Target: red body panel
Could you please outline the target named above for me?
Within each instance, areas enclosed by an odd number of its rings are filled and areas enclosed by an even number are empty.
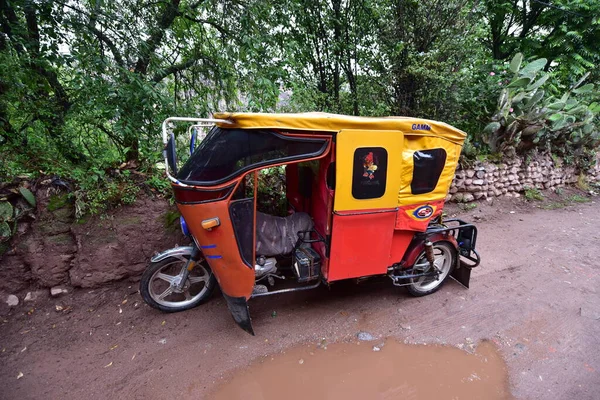
[[[390,251],[392,244],[396,216],[396,212],[383,212],[365,213],[365,209],[357,213],[347,212],[334,214],[333,220],[330,257],[327,281],[332,281],[374,275],[385,274],[390,263]]]
[[[401,261],[404,257],[407,250],[415,234],[415,231],[401,230],[395,230],[393,233],[392,242],[390,252],[390,256],[388,264],[390,266]]]

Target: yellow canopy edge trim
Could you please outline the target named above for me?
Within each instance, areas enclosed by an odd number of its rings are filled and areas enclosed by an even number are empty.
[[[407,117],[361,117],[322,113],[303,113],[291,114],[263,113],[233,113],[222,112],[213,114],[215,118],[229,120],[231,124],[217,123],[217,126],[224,128],[273,129],[282,129],[338,132],[343,129],[378,130],[397,130],[409,135],[430,136],[442,138],[462,146],[466,137],[466,133],[446,123],[426,119]]]

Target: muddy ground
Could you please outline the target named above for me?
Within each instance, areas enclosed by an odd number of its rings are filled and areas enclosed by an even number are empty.
[[[235,326],[219,293],[208,303],[196,309],[176,314],[163,314],[144,305],[137,291],[137,283],[123,282],[94,290],[82,289],[55,299],[42,298],[4,313],[0,327],[0,399],[122,399],[209,398],[236,372],[297,345],[314,346],[314,351],[327,351],[322,348],[333,342],[355,342],[358,331],[367,332],[375,337],[410,343],[445,344],[470,352],[483,340],[494,342],[507,365],[510,391],[518,399],[600,399],[600,260],[600,200],[587,203],[574,203],[565,207],[555,201],[540,203],[515,199],[480,205],[468,211],[452,206],[449,211],[476,222],[479,228],[478,246],[483,258],[482,265],[473,272],[469,291],[451,281],[431,297],[415,298],[385,280],[360,284],[339,284],[327,289],[253,300],[250,304],[256,336],[252,337]]]

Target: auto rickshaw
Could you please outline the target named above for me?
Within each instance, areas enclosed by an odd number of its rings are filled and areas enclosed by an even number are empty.
[[[421,296],[433,293],[451,276],[468,289],[471,271],[481,260],[476,250],[477,228],[459,219],[442,219],[442,211],[466,135],[460,130],[441,122],[407,117],[366,118],[320,113],[286,114],[240,113],[216,113],[213,119],[171,117],[162,126],[166,170],[181,217],[182,231],[191,238],[192,245],[172,248],[153,257],[141,280],[141,294],[148,305],[167,312],[186,310],[207,301],[218,283],[235,322],[247,332],[254,334],[247,301],[253,298],[310,289],[348,279],[360,280],[379,276],[388,277],[395,286],[406,286],[411,295]],[[285,168],[285,196],[288,206],[287,215],[270,215],[262,212],[258,190],[262,170],[275,167]],[[184,164],[178,162],[176,139],[172,128],[177,121],[191,123],[191,154]],[[196,147],[198,131],[209,131]]]

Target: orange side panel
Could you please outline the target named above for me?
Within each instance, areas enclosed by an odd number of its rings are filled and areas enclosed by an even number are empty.
[[[246,265],[241,258],[230,218],[227,200],[216,202],[192,205],[177,205],[186,222],[191,233],[197,241],[219,283],[222,292],[232,297],[245,297],[249,299],[252,293],[255,279],[254,270]],[[218,217],[221,225],[209,231],[202,228],[201,223],[203,219]]]
[[[344,215],[334,214],[332,228],[331,251],[328,270],[328,281],[332,281],[381,274],[385,274],[390,263],[390,251],[396,217],[396,212],[357,214],[353,215],[350,210]]]

